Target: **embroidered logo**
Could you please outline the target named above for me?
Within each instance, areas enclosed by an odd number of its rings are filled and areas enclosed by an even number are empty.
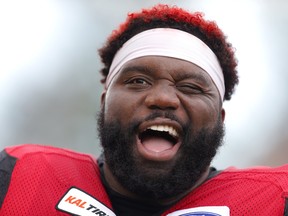
[[[176,211],[167,215],[168,216],[230,216],[230,211],[228,207],[226,206],[207,206],[203,207],[199,207],[186,209]]]
[[[67,192],[61,199],[57,205],[56,204],[56,209],[67,213],[71,213],[75,215],[84,216],[96,216],[94,215],[103,216],[116,216],[113,211],[97,200],[96,199],[78,188],[72,187]]]

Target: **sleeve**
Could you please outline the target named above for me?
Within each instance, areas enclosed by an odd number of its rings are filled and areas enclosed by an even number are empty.
[[[12,173],[16,163],[16,158],[11,156],[4,150],[0,152],[0,210],[3,203],[8,190],[9,185],[11,180]]]

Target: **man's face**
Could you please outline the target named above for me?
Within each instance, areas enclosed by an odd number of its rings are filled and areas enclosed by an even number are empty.
[[[218,147],[221,143],[224,132],[223,126],[224,112],[221,108],[220,96],[210,76],[200,68],[189,62],[177,59],[165,57],[148,56],[135,59],[126,63],[112,81],[103,96],[103,108],[99,118],[98,125],[106,162],[112,173],[122,186],[130,191],[143,196],[158,198],[162,198],[179,194],[192,187],[206,170],[214,156]]]

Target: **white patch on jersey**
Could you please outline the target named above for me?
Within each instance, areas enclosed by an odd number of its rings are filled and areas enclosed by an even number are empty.
[[[167,215],[168,216],[230,216],[230,209],[226,206],[206,206],[204,207],[200,207],[185,209],[176,211]]]
[[[88,194],[79,189],[72,187],[67,192],[62,198],[59,202],[56,207],[56,209],[63,211],[67,213],[70,213],[81,216],[96,216],[94,215],[103,216],[116,216],[114,212],[103,204]]]

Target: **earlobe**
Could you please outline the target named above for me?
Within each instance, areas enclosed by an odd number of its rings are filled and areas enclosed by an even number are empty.
[[[224,108],[223,107],[221,111],[221,115],[222,123],[223,123],[225,119],[225,115],[226,113]]]

